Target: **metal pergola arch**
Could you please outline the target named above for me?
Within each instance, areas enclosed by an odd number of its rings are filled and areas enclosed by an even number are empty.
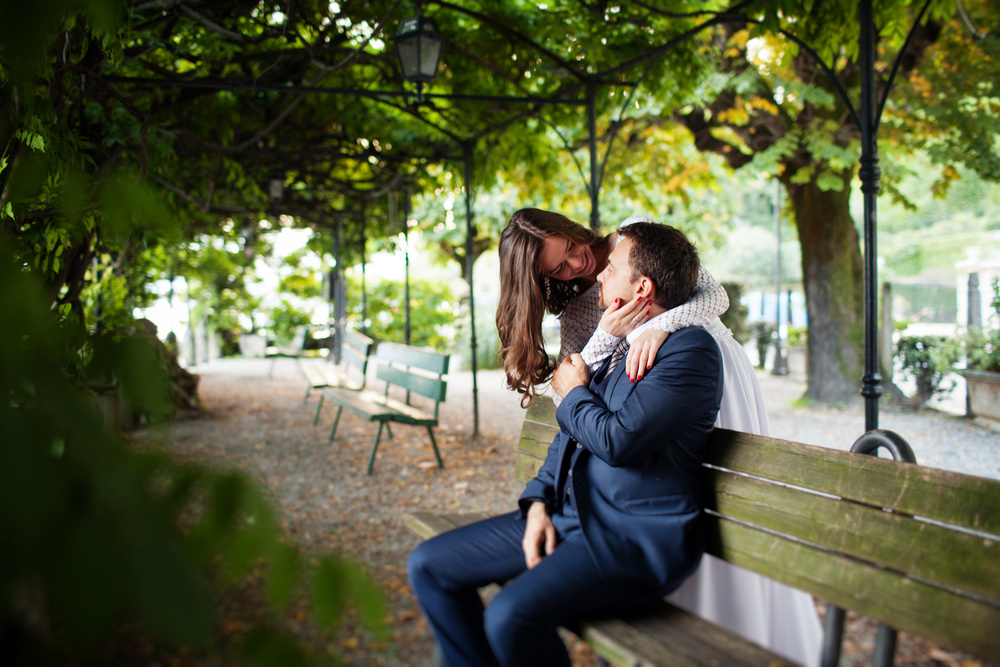
[[[876,136],[877,122],[882,105],[874,106],[873,58],[874,28],[870,0],[861,0],[859,4],[860,46],[867,55],[862,65],[863,75],[861,114],[855,111],[845,90],[840,91],[863,135],[861,178],[865,201],[865,372],[862,391],[866,404],[866,429],[877,428],[878,400],[881,391],[877,367],[877,337],[874,333],[876,318],[871,313],[877,308],[874,287],[876,280],[874,261],[875,195],[878,190],[877,145]],[[592,76],[583,72],[548,52],[542,47],[504,25],[493,24],[524,44],[528,44],[550,58],[577,81],[573,88],[588,88],[608,82],[608,78],[624,72],[645,62],[662,58],[678,44],[712,25],[736,21],[755,22],[740,13],[750,3],[740,3],[729,10],[715,15],[698,26],[641,55]],[[401,91],[374,91],[312,87],[275,86],[263,83],[192,81],[172,81],[136,78],[132,83],[197,87],[210,87],[353,95],[371,97],[406,98],[408,93]],[[427,99],[483,101],[537,105],[532,113],[536,114],[548,103],[586,104],[582,100],[562,97],[558,98],[439,95],[425,93]],[[592,225],[599,225],[598,196],[601,173],[597,170],[595,120],[591,104],[588,113],[591,147],[590,182],[588,186],[592,201]],[[446,2],[436,2],[441,8],[458,11],[488,22],[489,17]],[[468,148],[462,145],[465,171],[472,172]],[[812,52],[818,64],[829,73],[829,68]],[[478,134],[483,137],[496,129],[487,127]],[[467,213],[471,229],[471,207],[467,202]],[[783,32],[786,37],[794,40],[796,36]],[[613,85],[631,85],[614,80]],[[808,50],[808,46],[799,41],[799,45]],[[471,196],[471,188],[467,186],[467,196]],[[124,83],[128,79],[113,79]],[[925,4],[919,16],[927,9]]]

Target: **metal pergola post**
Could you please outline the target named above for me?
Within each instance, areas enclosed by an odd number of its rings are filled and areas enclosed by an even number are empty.
[[[775,177],[774,184],[773,212],[775,235],[775,290],[776,302],[775,307],[776,325],[774,346],[775,354],[772,370],[772,375],[788,375],[788,370],[781,330],[782,292],[781,235],[781,182]],[[788,317],[788,327],[792,323]]]
[[[343,331],[346,321],[346,292],[341,257],[343,218],[343,214],[337,213],[336,218],[333,241],[334,247],[334,260],[335,264],[331,272],[331,289],[333,293],[333,316],[331,324],[330,350],[334,363],[340,363],[343,337]]]
[[[365,334],[369,335],[368,324],[367,299],[366,276],[366,208],[364,199],[362,197],[360,209],[360,238],[359,243],[361,266],[361,289],[362,309],[361,316],[362,328]]]
[[[409,189],[403,191],[403,227],[405,254],[404,281],[405,287],[405,343],[410,346],[412,333],[411,324],[411,304],[410,281],[410,260],[409,247],[408,224],[410,213],[410,194]]]
[[[469,288],[470,346],[471,358],[473,414],[474,420],[473,437],[477,437],[479,432],[478,392],[477,377],[477,346],[475,312],[474,283],[473,278],[475,229],[473,219],[472,194],[472,174],[473,146],[469,141],[463,144],[464,181],[467,229],[466,240],[466,255],[467,277]]]
[[[875,55],[875,29],[872,8],[872,0],[859,0],[859,55],[861,75],[861,90],[860,111],[861,153],[859,174],[863,196],[864,270],[864,342],[865,354],[861,393],[865,401],[865,430],[870,431],[878,428],[879,398],[882,392],[878,363],[877,272],[877,195],[880,189],[880,170],[878,165],[877,132],[878,122],[876,100],[874,63]]]
[[[591,204],[590,225],[593,231],[598,232],[601,228],[599,209],[599,171],[597,146],[596,86],[591,83],[586,86],[586,95],[589,135],[590,175],[589,192]]]

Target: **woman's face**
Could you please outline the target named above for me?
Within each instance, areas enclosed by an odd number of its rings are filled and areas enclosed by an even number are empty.
[[[586,244],[580,244],[561,236],[551,235],[545,238],[538,260],[539,269],[543,276],[562,281],[567,281],[579,278],[595,279],[596,269],[596,262],[591,247]]]

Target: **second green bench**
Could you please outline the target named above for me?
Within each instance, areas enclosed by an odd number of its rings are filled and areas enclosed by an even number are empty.
[[[328,441],[333,443],[342,410],[346,407],[365,419],[379,423],[368,463],[366,473],[371,474],[383,429],[392,437],[389,422],[426,427],[439,467],[444,467],[434,436],[433,429],[438,423],[439,404],[445,400],[447,383],[443,376],[447,375],[450,356],[423,348],[391,343],[380,343],[373,358],[376,365],[376,378],[386,383],[382,394],[367,389],[358,391],[337,387],[328,387],[323,390],[323,397],[336,403],[338,407]],[[389,396],[390,390],[393,386],[421,395],[431,400],[432,407],[420,408]]]

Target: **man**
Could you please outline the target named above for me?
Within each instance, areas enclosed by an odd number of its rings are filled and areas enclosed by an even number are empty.
[[[550,446],[544,464],[519,499],[520,510],[442,534],[420,545],[409,558],[411,586],[434,630],[447,665],[570,665],[566,650],[556,628],[601,615],[616,614],[661,600],[697,567],[703,548],[700,513],[700,466],[722,395],[722,359],[715,340],[701,328],[686,328],[672,334],[660,348],[653,366],[639,383],[630,382],[617,350],[591,378],[579,354],[566,358],[553,375],[552,388],[565,397],[556,412],[561,431]],[[695,287],[699,265],[696,250],[677,229],[651,223],[635,223],[619,231],[623,238],[611,253],[607,268],[598,276],[603,304],[648,299],[652,316],[686,301]],[[485,610],[476,589],[493,582],[508,582]]]

